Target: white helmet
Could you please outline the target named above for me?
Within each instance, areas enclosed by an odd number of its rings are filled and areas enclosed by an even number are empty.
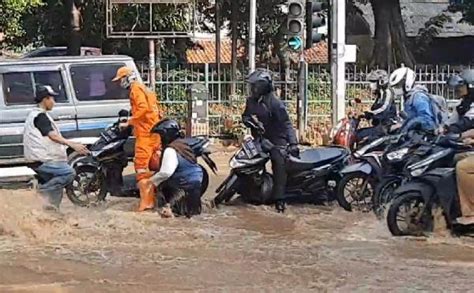
[[[410,91],[413,87],[415,83],[416,75],[416,73],[411,69],[402,65],[402,67],[395,70],[390,76],[389,85],[392,87],[399,87],[403,86],[405,90],[406,91]]]

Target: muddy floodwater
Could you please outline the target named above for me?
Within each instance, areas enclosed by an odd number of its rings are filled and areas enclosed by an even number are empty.
[[[131,211],[137,203],[137,199],[110,198],[103,206],[91,208],[75,208],[65,197],[62,208],[64,215],[59,217],[42,212],[33,192],[29,190],[0,190],[0,292],[172,292],[187,291],[214,292],[359,292],[378,291],[411,292],[417,290],[436,292],[463,292],[474,291],[474,238],[453,238],[441,231],[431,238],[392,238],[384,222],[378,222],[371,213],[348,213],[338,207],[290,206],[284,215],[276,214],[272,208],[249,206],[237,203],[214,210],[206,209],[204,214],[190,220],[181,218],[162,219],[155,213],[137,214]],[[219,176],[214,176],[209,191],[213,191],[228,172],[227,165],[228,154],[214,155],[219,164]]]

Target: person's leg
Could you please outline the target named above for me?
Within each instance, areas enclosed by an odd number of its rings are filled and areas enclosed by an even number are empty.
[[[61,202],[63,194],[63,190],[65,187],[73,182],[75,176],[75,172],[73,168],[65,162],[48,162],[43,164],[35,170],[38,172],[41,172],[46,174],[50,174],[52,178],[43,184],[40,184],[38,190],[39,192],[49,204],[53,206],[58,209]]]
[[[187,212],[186,217],[190,218],[190,217],[201,214],[202,209],[201,196],[201,183],[203,182],[191,182],[186,190],[186,208]]]
[[[279,212],[283,212],[285,208],[284,202],[284,198],[287,180],[287,175],[285,161],[285,151],[281,149],[277,148],[273,148],[270,152],[272,165],[273,177],[273,183],[272,196],[276,201],[276,207]]]
[[[137,183],[140,193],[140,203],[138,209],[139,212],[154,208],[155,202],[155,197],[154,190],[150,188],[146,183],[145,179],[149,179],[152,175],[152,173],[149,169],[149,163],[155,149],[160,142],[158,135],[151,135],[149,136],[139,136],[136,138],[135,149],[135,153],[134,164],[136,173]]]
[[[474,189],[474,156],[470,156],[458,162],[456,168],[457,181],[460,204],[462,217],[471,219],[471,221],[474,221],[474,192],[472,192]]]

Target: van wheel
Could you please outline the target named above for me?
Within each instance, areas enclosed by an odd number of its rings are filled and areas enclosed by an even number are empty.
[[[91,205],[96,204],[105,200],[107,193],[107,189],[105,185],[105,181],[101,173],[94,168],[89,166],[82,166],[75,169],[76,171],[76,175],[73,182],[66,187],[66,194],[70,201],[75,205],[83,207],[87,207]]]

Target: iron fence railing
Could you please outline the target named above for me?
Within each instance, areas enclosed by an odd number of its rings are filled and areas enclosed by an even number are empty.
[[[217,135],[222,134],[225,119],[230,118],[237,120],[241,113],[247,91],[247,86],[245,82],[246,68],[239,66],[234,79],[229,66],[221,66],[220,77],[214,64],[190,65],[181,66],[164,64],[157,69],[156,90],[162,104],[167,107],[168,115],[180,118],[186,117],[186,95],[187,89],[190,85],[198,82],[205,84],[209,91],[209,114],[211,133]],[[309,121],[323,121],[323,123],[330,123],[331,107],[331,83],[328,65],[310,65],[308,69],[308,94],[307,105]],[[426,86],[431,93],[443,96],[449,100],[455,99],[454,92],[445,85],[449,76],[460,71],[463,68],[457,67],[434,65],[423,65],[413,68],[417,74],[417,82]],[[291,116],[296,116],[297,76],[298,72],[295,65],[285,71],[279,67],[269,67],[274,73],[275,86],[278,90],[279,94],[287,105]],[[346,69],[346,101],[359,97],[364,103],[370,103],[370,96],[368,88],[368,84],[365,80],[367,74],[372,70],[368,67],[362,67],[350,64]],[[144,62],[136,62],[145,82],[149,83],[148,65]],[[286,81],[282,77],[286,76]]]

